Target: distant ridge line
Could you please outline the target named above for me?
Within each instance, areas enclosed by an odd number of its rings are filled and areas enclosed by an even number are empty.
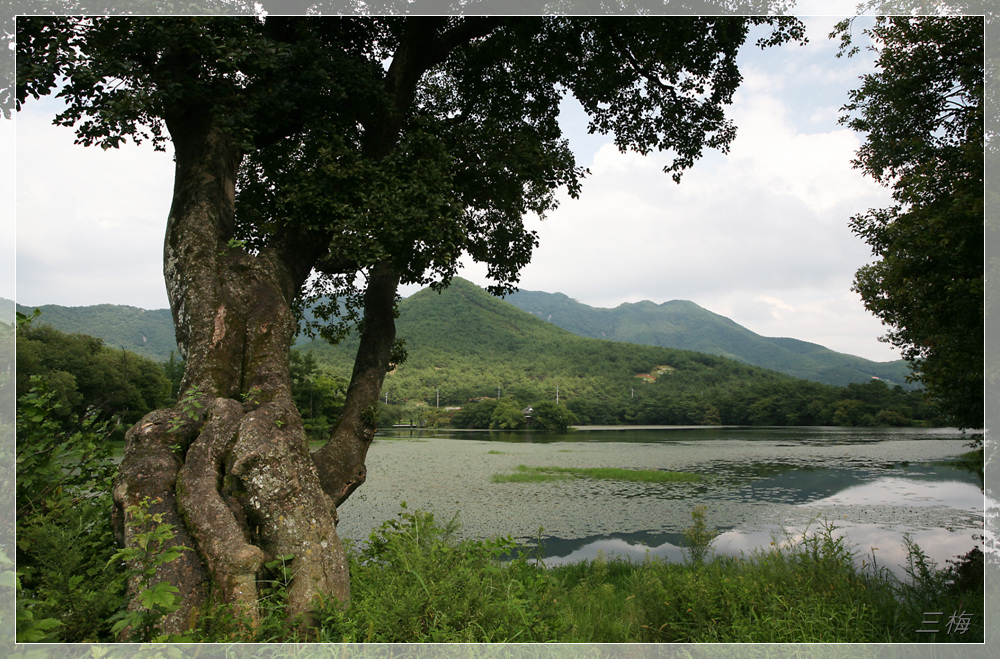
[[[522,290],[498,299],[469,281],[455,277],[450,290],[462,294],[469,305],[478,306],[487,297],[504,303],[523,313],[582,337],[695,351],[720,356],[808,380],[840,386],[877,378],[909,388],[915,388],[905,382],[910,370],[905,361],[879,362],[834,351],[817,344],[786,337],[762,337],[728,318],[707,310],[689,300],[673,300],[659,304],[648,301],[621,304],[613,309],[594,307],[581,303],[564,294]],[[109,346],[119,347],[165,362],[177,348],[169,309],[148,310],[128,305],[101,304],[84,306],[41,305],[40,321],[62,331],[83,333],[100,338]],[[15,304],[11,301],[0,297],[0,319],[10,316],[8,323],[13,323]],[[414,307],[412,301],[434,292],[424,289],[402,300],[401,311]],[[29,315],[35,307],[17,304],[16,310]]]

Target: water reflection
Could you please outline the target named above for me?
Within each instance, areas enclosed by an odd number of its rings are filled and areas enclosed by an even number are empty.
[[[640,560],[650,557],[671,561],[684,560],[680,530],[692,523],[686,512],[699,503],[708,507],[708,524],[721,530],[712,548],[724,555],[745,555],[800,538],[804,532],[821,530],[827,520],[855,552],[858,563],[884,565],[901,576],[907,559],[903,536],[907,533],[938,566],[969,551],[983,528],[984,500],[979,476],[945,462],[966,451],[964,435],[955,429],[678,427],[584,429],[566,434],[511,432],[397,429],[378,435],[383,439],[423,440],[422,451],[441,451],[434,469],[453,458],[457,444],[466,458],[455,468],[448,500],[441,500],[442,509],[460,508],[477,527],[470,533],[483,538],[499,529],[512,529],[514,537],[529,538],[532,531],[524,521],[546,527],[555,537],[544,538],[544,561],[551,565],[605,556]],[[511,471],[518,464],[692,471],[704,476],[700,482],[660,484],[584,479],[555,483],[494,485],[488,481],[492,473]],[[431,492],[419,491],[421,501],[434,501],[442,482],[427,480]],[[494,492],[505,492],[504,514],[496,514]],[[400,487],[396,497],[410,501],[411,492]],[[417,452],[399,450],[410,464]],[[407,472],[406,484],[414,485],[416,472]],[[385,458],[395,453],[386,447]]]
[[[805,536],[821,532],[830,524],[833,538],[842,538],[853,551],[858,567],[885,566],[902,580],[909,560],[903,536],[908,536],[939,568],[972,549],[982,531],[982,516],[987,502],[975,475],[944,464],[900,464],[878,465],[866,470],[803,467],[789,464],[755,464],[723,470],[718,464],[712,470],[722,478],[751,479],[727,492],[713,492],[701,497],[709,507],[737,499],[792,504],[804,511],[820,511],[811,521],[801,526],[770,525],[749,529],[721,529],[711,548],[719,555],[743,556],[801,542]],[[640,533],[603,536],[571,540],[547,537],[543,543],[546,564],[550,566],[607,556],[637,561],[652,558],[675,562],[685,558],[681,533]],[[920,509],[936,508],[933,518],[927,517],[927,525],[903,525],[902,508],[920,517]],[[869,522],[854,521],[861,517],[873,519]]]
[[[968,552],[975,544],[973,529],[952,530],[946,529],[888,529],[876,524],[837,523],[832,532],[833,538],[845,538],[846,545],[853,550],[855,563],[861,568],[886,567],[899,579],[905,579],[908,558],[903,535],[908,535],[939,568],[947,567],[947,562]],[[670,562],[682,562],[686,556],[681,533],[644,534],[620,534],[572,540],[549,538],[543,540],[543,563],[549,567],[599,558],[621,558],[636,562],[653,558]],[[720,533],[712,543],[712,550],[719,555],[744,557],[801,542],[804,536],[823,531],[820,524],[796,528],[772,526],[751,530],[730,530]]]
[[[594,442],[656,443],[674,443],[683,444],[708,441],[759,442],[774,442],[777,447],[815,446],[860,444],[897,439],[917,440],[952,439],[963,436],[953,428],[895,428],[708,426],[604,426],[600,427],[581,427],[565,433],[551,433],[530,431],[471,430],[411,428],[403,427],[379,430],[377,437],[388,439],[423,439],[440,438],[515,443]]]
[[[874,464],[868,460],[835,467],[817,467],[806,462],[737,464],[720,462],[710,463],[701,471],[729,486],[705,496],[706,501],[725,500],[821,505],[832,504],[868,503],[886,505],[917,500],[966,509],[974,499],[973,509],[983,511],[983,500],[977,475],[953,466],[920,464],[916,465]],[[887,478],[886,473],[901,475]]]
[[[973,512],[982,512],[985,504],[984,494],[977,486],[967,482],[917,480],[899,477],[884,477],[872,482],[851,486],[830,496],[814,501],[812,505],[868,505],[891,506],[895,505],[920,506],[943,506]]]
[[[593,560],[601,556],[608,558],[622,558],[634,561],[641,561],[650,558],[657,558],[669,561],[682,561],[685,555],[681,547],[681,533],[659,533],[641,532],[630,534],[621,534],[569,540],[552,537],[542,539],[542,562],[549,566],[578,562],[584,560]],[[536,555],[529,551],[529,556]]]

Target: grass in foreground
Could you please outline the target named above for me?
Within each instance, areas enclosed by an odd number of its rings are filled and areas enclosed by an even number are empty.
[[[318,610],[318,629],[304,637],[291,636],[283,623],[268,623],[257,640],[293,640],[335,642],[552,642],[983,642],[981,557],[979,553],[979,581],[961,578],[961,569],[933,570],[917,546],[910,544],[910,579],[902,583],[884,569],[858,570],[852,559],[852,551],[827,527],[797,544],[738,558],[692,552],[688,562],[594,560],[547,569],[522,550],[517,558],[508,558],[515,549],[525,550],[509,538],[480,541],[455,540],[456,523],[440,526],[430,514],[405,512],[373,533],[367,547],[351,550],[352,604],[344,611],[332,603]],[[947,611],[938,634],[917,633],[926,611]],[[944,631],[946,619],[952,611],[972,614],[966,633]],[[712,534],[688,533],[689,540],[707,543]]]
[[[531,467],[519,464],[514,473],[493,475],[490,480],[495,483],[520,482],[542,482],[565,479],[571,477],[584,477],[605,480],[652,483],[696,482],[703,478],[698,474],[687,472],[674,472],[659,470],[637,470],[618,468],[581,468],[559,467]]]
[[[685,563],[596,559],[547,569],[529,549],[508,538],[472,541],[457,539],[457,522],[441,525],[429,513],[407,511],[373,531],[366,545],[349,545],[352,597],[347,609],[332,601],[319,605],[308,628],[284,617],[287,586],[294,577],[294,557],[285,557],[263,582],[262,625],[254,632],[227,607],[216,607],[200,616],[199,628],[182,640],[198,642],[328,642],[332,643],[533,642],[647,643],[652,642],[983,642],[983,553],[976,548],[948,569],[935,569],[917,546],[907,540],[910,559],[909,578],[900,582],[885,568],[858,569],[850,548],[827,527],[797,543],[776,542],[770,550],[739,557],[715,556],[710,550],[714,532],[705,527],[703,510],[694,509],[694,525],[684,532],[688,555]],[[82,576],[57,601],[18,602],[18,641],[114,641],[94,628],[107,616],[94,606],[78,609]],[[81,631],[74,635],[69,624],[60,624],[41,638],[28,638],[28,613],[50,621],[78,613]],[[926,612],[943,611],[936,634],[920,633]],[[951,614],[968,616],[965,633],[945,627]],[[124,580],[101,572],[112,586]]]

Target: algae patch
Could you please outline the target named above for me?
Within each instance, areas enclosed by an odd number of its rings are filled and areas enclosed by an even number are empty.
[[[646,483],[663,483],[696,482],[701,480],[702,476],[695,473],[658,470],[642,470],[606,467],[583,468],[561,467],[531,467],[520,464],[513,473],[503,474],[499,473],[492,476],[491,481],[495,483],[520,482],[543,482],[578,477],[606,480]]]

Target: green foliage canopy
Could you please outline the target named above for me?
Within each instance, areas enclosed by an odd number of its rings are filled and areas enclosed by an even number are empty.
[[[319,440],[326,439],[333,424],[342,412],[347,385],[346,380],[320,368],[313,354],[292,350],[290,361],[293,398],[302,417],[304,427],[310,438]]]
[[[63,78],[58,94],[69,106],[55,122],[76,127],[79,143],[109,148],[134,139],[162,147],[172,126],[196,116],[225,129],[243,152],[234,236],[246,249],[298,245],[295,256],[319,275],[311,280],[310,294],[331,293],[360,307],[357,274],[389,260],[405,282],[447,286],[462,252],[485,264],[498,292],[511,290],[538,239],[522,223],[526,213],[544,214],[555,206],[557,188],[576,195],[585,172],[577,166],[557,122],[560,100],[571,93],[591,116],[590,131],[612,134],[620,149],[672,151],[674,159],[665,169],[677,179],[708,147],[725,151],[736,130],[723,113],[741,79],[734,59],[752,24],[771,24],[774,32],[760,41],[761,47],[803,38],[802,24],[791,18],[722,16],[657,18],[565,17],[346,17],[331,19],[244,16],[177,18],[27,18],[17,22],[17,103],[52,92]],[[338,339],[340,327],[326,333]]]
[[[112,458],[108,424],[91,415],[69,424],[60,416],[60,401],[43,376],[35,375],[21,391],[17,408],[16,494],[18,595],[17,600],[17,641],[94,642],[107,637],[110,627],[107,618],[123,604],[125,582],[106,566],[115,548],[108,508],[111,504],[111,484],[116,465]]]
[[[68,334],[43,324],[25,322],[18,325],[16,346],[17,364],[17,386],[20,391],[29,391],[33,376],[46,377],[48,390],[59,406],[52,412],[68,428],[77,423],[91,410],[97,411],[103,420],[118,418],[129,426],[148,412],[173,401],[170,382],[162,366],[151,360],[127,351],[107,348],[100,339],[82,334]]]
[[[982,16],[880,18],[867,33],[875,43],[877,72],[864,76],[860,87],[852,92],[841,122],[866,135],[854,165],[891,190],[895,204],[886,209],[872,209],[851,219],[852,230],[869,244],[879,260],[857,271],[855,286],[868,308],[890,328],[884,339],[900,349],[927,390],[960,427],[977,428],[983,425],[984,221],[983,193],[984,151],[984,24]],[[849,22],[839,25],[845,51],[850,52]]]

